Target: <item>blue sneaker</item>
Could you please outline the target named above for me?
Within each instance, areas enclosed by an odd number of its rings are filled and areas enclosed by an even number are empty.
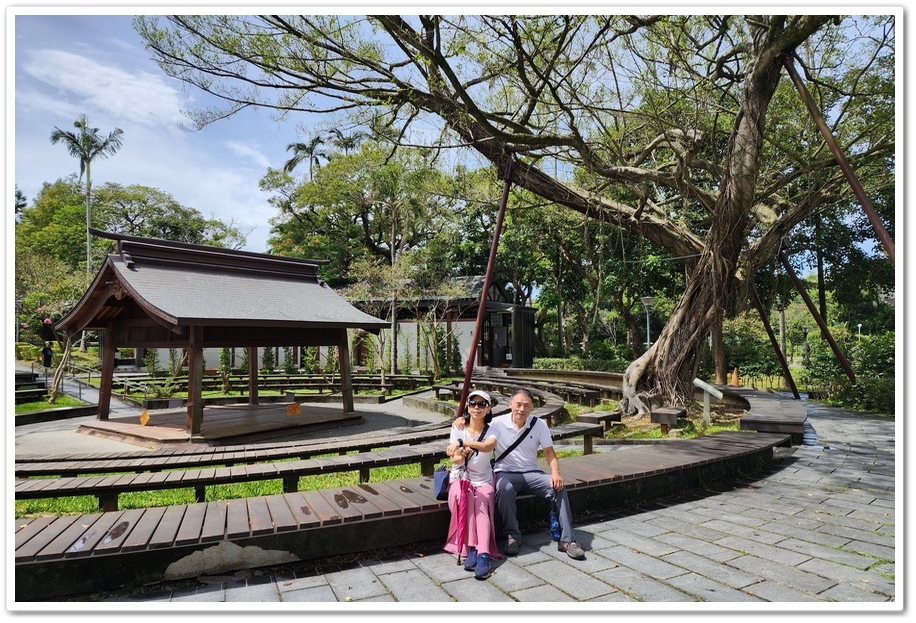
[[[485,580],[491,571],[490,558],[490,554],[478,554],[475,569],[475,578],[479,580]]]
[[[469,549],[468,555],[464,562],[464,569],[467,571],[474,571],[478,560],[478,554],[476,548],[473,547]]]

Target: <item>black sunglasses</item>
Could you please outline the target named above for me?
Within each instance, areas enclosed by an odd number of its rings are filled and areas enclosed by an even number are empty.
[[[479,407],[483,408],[489,406],[489,403],[486,401],[479,401],[469,400],[467,405],[474,407]]]

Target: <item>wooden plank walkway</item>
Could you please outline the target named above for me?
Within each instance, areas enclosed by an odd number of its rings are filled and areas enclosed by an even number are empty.
[[[447,503],[434,499],[431,476],[316,491],[300,491],[255,498],[202,502],[177,506],[14,520],[16,601],[42,600],[55,596],[114,589],[125,584],[162,581],[351,553],[446,537],[449,515]],[[561,463],[572,506],[576,512],[611,508],[724,477],[757,473],[772,460],[773,447],[789,443],[788,434],[720,433],[697,439],[679,440],[563,459]],[[519,513],[547,512],[542,499],[519,498]]]

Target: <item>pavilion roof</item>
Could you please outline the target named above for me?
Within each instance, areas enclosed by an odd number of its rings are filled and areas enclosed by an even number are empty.
[[[377,333],[389,323],[359,310],[320,280],[317,267],[327,261],[301,259],[94,231],[94,235],[117,239],[116,251],[109,255],[88,290],[72,310],[54,326],[59,330],[72,333],[86,329],[103,329],[111,321],[145,316],[171,327],[191,326],[286,327],[323,329],[358,328]]]

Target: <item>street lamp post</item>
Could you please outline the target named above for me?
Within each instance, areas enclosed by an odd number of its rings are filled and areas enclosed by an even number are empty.
[[[646,317],[646,341],[645,345],[647,350],[651,346],[650,327],[650,311],[656,297],[648,296],[640,297],[640,299],[645,309]]]
[[[858,323],[857,328],[858,326],[858,341],[861,341],[861,331],[862,323]]]

